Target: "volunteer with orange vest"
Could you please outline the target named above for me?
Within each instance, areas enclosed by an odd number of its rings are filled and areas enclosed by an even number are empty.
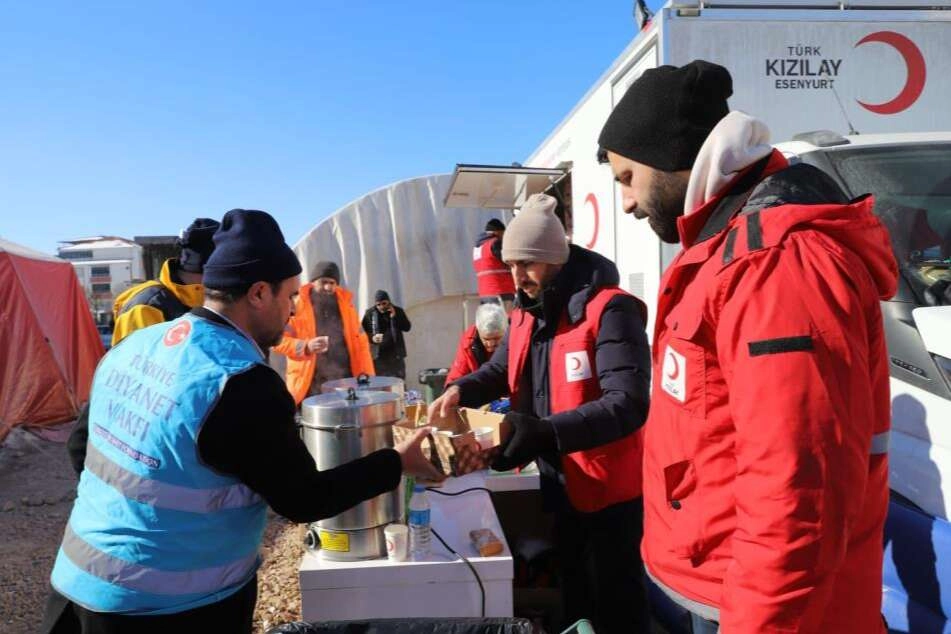
[[[501,256],[511,269],[518,289],[517,307],[512,313],[509,329],[492,358],[477,371],[457,380],[430,407],[430,415],[447,414],[453,406],[478,406],[511,392],[512,412],[505,417],[512,430],[492,468],[503,471],[538,460],[545,509],[555,513],[555,537],[559,554],[564,605],[568,622],[588,617],[599,634],[648,632],[648,619],[638,547],[641,534],[641,428],[647,415],[650,372],[649,352],[644,329],[646,310],[640,301],[618,287],[619,275],[614,264],[598,254],[569,244],[563,226],[555,214],[556,199],[541,194],[530,197],[507,230]]]
[[[352,293],[340,285],[340,271],[336,263],[327,261],[317,263],[315,280],[302,286],[296,299],[294,315],[289,319],[282,341],[273,350],[287,357],[286,381],[288,389],[298,406],[306,396],[320,394],[320,387],[324,382],[367,374],[375,374],[367,336],[361,329],[360,320],[352,300]]]
[[[508,267],[502,260],[501,253],[505,225],[499,220],[494,218],[488,221],[473,250],[473,267],[476,274],[478,291],[481,303],[500,303],[510,310],[516,293],[515,285]]]
[[[791,165],[769,145],[766,125],[746,114],[727,110],[733,82],[726,68],[699,60],[680,68],[665,66],[647,71],[634,82],[606,122],[599,139],[619,183],[625,212],[647,220],[663,241],[684,245],[661,279],[653,349],[655,378],[644,451],[645,532],[642,551],[649,576],[668,597],[689,611],[694,634],[845,633],[885,633],[881,617],[883,532],[888,503],[889,366],[879,302],[896,291],[897,269],[886,229],[873,213],[871,196],[850,201],[833,179],[810,164]]]

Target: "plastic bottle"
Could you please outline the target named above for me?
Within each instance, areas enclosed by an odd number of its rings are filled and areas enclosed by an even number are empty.
[[[424,485],[416,484],[413,490],[413,494],[410,500],[408,521],[409,527],[409,545],[411,559],[415,561],[427,560],[430,551],[431,533],[431,516],[430,505]]]

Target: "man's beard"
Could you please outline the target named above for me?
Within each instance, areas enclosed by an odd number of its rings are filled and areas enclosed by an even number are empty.
[[[650,186],[649,199],[643,206],[651,227],[661,240],[674,245],[680,241],[677,225],[677,219],[683,214],[686,191],[686,183],[676,175],[663,172],[655,172]]]

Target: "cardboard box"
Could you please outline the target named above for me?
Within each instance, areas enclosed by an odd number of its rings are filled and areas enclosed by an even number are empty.
[[[398,443],[405,439],[417,428],[423,426],[434,427],[438,429],[423,446],[423,451],[444,474],[458,476],[474,471],[487,468],[499,450],[499,446],[509,433],[508,426],[503,424],[504,415],[477,409],[461,408],[455,410],[446,418],[427,420],[424,406],[410,405],[406,411],[406,418],[394,426],[394,440]],[[431,450],[435,446],[435,455]]]

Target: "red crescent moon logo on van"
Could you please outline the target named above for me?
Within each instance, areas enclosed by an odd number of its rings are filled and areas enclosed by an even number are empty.
[[[182,321],[170,328],[166,333],[163,339],[163,343],[168,347],[172,347],[180,344],[187,338],[191,330],[191,323],[188,321]]]
[[[918,100],[924,89],[926,80],[926,65],[924,57],[919,48],[913,41],[906,36],[896,32],[888,31],[879,31],[868,35],[861,39],[855,46],[856,48],[864,44],[872,42],[882,43],[890,46],[896,50],[902,57],[906,66],[907,74],[906,81],[900,92],[892,99],[886,102],[877,104],[870,104],[857,100],[860,106],[874,113],[884,115],[897,114],[909,108]]]
[[[599,230],[599,207],[597,199],[594,193],[589,193],[585,199],[585,206],[590,204],[593,215],[593,232],[591,240],[584,246],[588,249],[592,249],[597,241]]]

